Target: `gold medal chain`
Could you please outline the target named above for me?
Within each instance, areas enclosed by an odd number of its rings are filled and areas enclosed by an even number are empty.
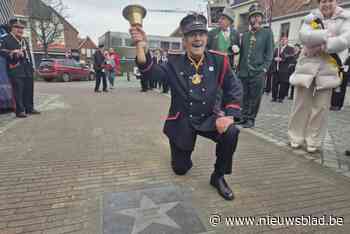
[[[195,67],[196,75],[199,75],[199,69],[202,64],[204,59],[204,55],[202,55],[198,63],[188,55],[187,55],[189,60],[190,60],[192,65]]]

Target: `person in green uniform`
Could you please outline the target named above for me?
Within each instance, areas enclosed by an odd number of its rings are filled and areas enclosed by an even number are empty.
[[[212,30],[208,34],[208,42],[207,46],[208,50],[213,50],[222,52],[228,55],[232,68],[236,68],[238,61],[240,38],[239,34],[233,27],[234,17],[232,12],[230,8],[225,8],[222,13],[218,22],[220,26]]]
[[[249,30],[243,34],[240,50],[240,60],[238,70],[238,76],[242,82],[244,91],[243,98],[242,117],[239,123],[245,128],[251,128],[255,126],[255,121],[259,108],[265,84],[266,73],[270,67],[273,57],[274,43],[273,34],[270,28],[262,27],[263,17],[263,12],[258,4],[253,4],[249,9]]]

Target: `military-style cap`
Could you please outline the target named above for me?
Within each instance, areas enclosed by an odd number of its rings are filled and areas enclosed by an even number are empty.
[[[254,15],[259,14],[263,17],[264,17],[264,13],[260,5],[258,4],[254,4],[250,6],[249,11],[249,18]]]
[[[226,6],[221,14],[221,16],[224,16],[228,18],[231,22],[232,24],[234,21],[234,13],[232,12],[232,8],[227,7]]]
[[[186,16],[181,20],[180,24],[180,28],[183,34],[185,35],[191,32],[196,31],[203,31],[208,32],[207,27],[207,20],[205,16],[200,14],[194,13],[193,13]]]
[[[25,28],[25,27],[22,22],[22,21],[17,18],[12,18],[8,21],[10,22],[8,23],[10,28],[15,27],[21,28]]]

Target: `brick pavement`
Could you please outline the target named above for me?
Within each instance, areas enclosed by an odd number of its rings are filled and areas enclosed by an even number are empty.
[[[300,154],[321,164],[347,176],[350,176],[350,158],[345,156],[344,155],[344,151],[349,147],[350,127],[350,105],[346,105],[341,112],[330,112],[328,124],[328,130],[324,145],[323,146],[323,152],[319,155],[312,156],[301,150],[295,150],[294,153]],[[270,102],[271,98],[272,97],[264,95],[256,124],[256,128],[249,132],[255,133],[264,138],[281,146],[286,146],[288,143],[288,139],[287,130],[289,114],[292,104],[292,100],[285,100],[283,104]]]
[[[0,233],[39,233],[56,233],[95,234],[104,233],[103,220],[103,199],[106,194],[126,192],[170,186],[175,186],[186,191],[186,196],[208,233],[350,233],[350,183],[349,179],[275,145],[243,130],[235,159],[234,174],[227,179],[235,191],[237,199],[232,202],[223,201],[208,183],[214,160],[214,147],[208,140],[200,138],[194,154],[194,167],[188,175],[183,177],[175,176],[170,170],[169,151],[166,139],[161,132],[162,125],[161,116],[166,114],[169,99],[158,93],[141,93],[128,82],[126,88],[121,88],[106,94],[96,94],[92,92],[92,83],[37,83],[38,93],[43,93],[57,97],[51,106],[39,116],[34,116],[18,123],[1,134],[0,141]],[[225,227],[225,225],[211,226],[208,221],[209,216],[215,213],[233,216],[288,216],[309,215],[320,216],[325,214],[345,217],[344,226],[243,226]],[[164,226],[152,225],[162,231]]]

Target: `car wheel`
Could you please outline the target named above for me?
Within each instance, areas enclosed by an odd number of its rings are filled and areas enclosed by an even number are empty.
[[[71,78],[69,74],[65,73],[62,75],[62,80],[63,82],[67,82],[71,81]]]

